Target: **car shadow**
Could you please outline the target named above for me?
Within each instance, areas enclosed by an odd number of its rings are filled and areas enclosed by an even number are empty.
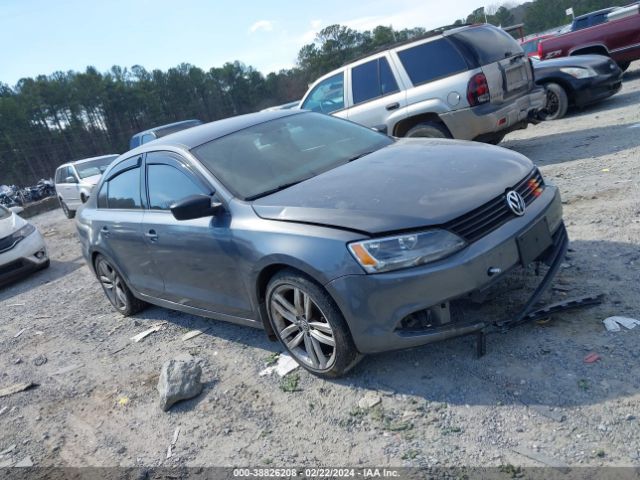
[[[584,295],[606,294],[604,302],[595,307],[554,314],[549,321],[525,324],[507,332],[488,334],[486,355],[477,359],[474,337],[462,337],[416,348],[367,356],[345,377],[329,381],[335,384],[387,393],[421,396],[427,401],[463,405],[526,404],[543,408],[568,407],[598,403],[612,398],[629,397],[640,393],[640,374],[635,366],[640,359],[640,329],[607,332],[602,323],[603,318],[614,315],[633,316],[640,308],[640,299],[634,290],[640,282],[640,269],[632,267],[640,262],[640,253],[636,245],[599,241],[573,241],[566,265],[556,279],[545,304]],[[283,352],[280,343],[269,341],[263,331],[177,312],[169,311],[169,321],[186,329],[209,328],[202,336],[210,338],[213,344],[218,338],[234,342],[265,352],[252,353],[253,358],[265,358],[271,352]],[[158,319],[157,306],[135,316],[140,319]],[[506,318],[501,305],[494,302],[494,316],[485,318],[490,321]],[[302,384],[305,389],[326,381],[309,374]],[[592,365],[583,360],[589,352],[597,352],[603,358]],[[522,291],[521,300],[526,300],[528,292]],[[263,366],[255,365],[256,374]]]
[[[552,165],[580,159],[591,158],[613,154],[637,147],[640,143],[640,123],[627,123],[621,125],[605,127],[598,127],[558,133],[554,133],[529,139],[517,140],[505,140],[500,146],[514,150],[526,156],[538,165]]]
[[[4,301],[38,287],[44,284],[55,281],[71,273],[85,265],[83,257],[81,255],[68,261],[50,260],[50,264],[49,268],[35,272],[22,275],[13,279],[6,283],[0,285],[0,302]]]

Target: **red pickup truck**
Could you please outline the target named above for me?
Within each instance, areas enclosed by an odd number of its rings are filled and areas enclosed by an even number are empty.
[[[565,56],[585,54],[599,54],[609,56],[616,61],[622,70],[626,70],[631,62],[640,58],[640,12],[636,11],[635,13],[618,19],[613,19],[597,25],[544,39],[538,45],[538,56],[542,60]]]

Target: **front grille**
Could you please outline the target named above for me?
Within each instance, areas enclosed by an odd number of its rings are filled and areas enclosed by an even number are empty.
[[[516,216],[507,205],[505,199],[505,193],[498,197],[475,209],[443,225],[443,227],[455,233],[470,243],[475,241],[501,226],[509,220],[516,217]],[[527,206],[536,198],[535,189],[530,187],[531,182],[537,182],[539,188],[544,188],[544,183],[541,175],[537,167],[530,174],[509,190],[516,190],[523,198]]]
[[[7,237],[0,239],[0,253],[2,253],[9,250],[14,247],[16,242],[14,236],[12,235],[7,236]]]

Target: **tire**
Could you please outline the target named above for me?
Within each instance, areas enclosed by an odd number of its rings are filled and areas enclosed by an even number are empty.
[[[488,136],[482,141],[486,143],[493,145],[497,145],[503,140],[506,135],[506,133],[498,132],[498,133]]]
[[[547,94],[547,103],[544,109],[539,112],[539,117],[545,121],[561,119],[567,112],[569,100],[565,89],[561,86],[555,83],[547,83],[545,87]]]
[[[84,204],[88,200],[87,197],[86,198],[84,194],[83,195],[82,193],[80,198],[82,203]]]
[[[451,138],[450,134],[444,125],[436,122],[426,122],[418,124],[412,128],[406,133],[405,137],[414,138]]]
[[[619,61],[621,62],[617,62],[617,64],[622,71],[625,72],[629,67],[631,63],[630,61]]]
[[[97,277],[107,297],[115,309],[124,316],[134,315],[142,310],[146,307],[146,303],[136,298],[131,292],[119,273],[107,259],[103,255],[98,255],[95,260],[94,264]]]
[[[266,294],[266,306],[270,323],[275,335],[284,347],[301,366],[310,372],[322,378],[334,378],[344,375],[361,360],[362,356],[357,350],[343,316],[329,295],[322,287],[296,271],[286,269],[279,272],[268,282]]]
[[[47,259],[39,268],[39,270],[44,270],[49,268],[50,266],[50,259]]]
[[[59,202],[65,216],[69,219],[73,219],[75,216],[76,212],[72,210],[70,210],[64,201],[60,198],[59,197]]]

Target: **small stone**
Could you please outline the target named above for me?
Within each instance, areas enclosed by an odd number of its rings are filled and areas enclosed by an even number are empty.
[[[374,392],[369,391],[358,401],[358,407],[362,409],[369,409],[381,403],[381,397]]]
[[[34,358],[33,362],[35,366],[41,366],[47,363],[48,360],[46,356],[42,355],[38,355],[38,356]]]
[[[157,387],[160,397],[160,407],[165,411],[169,410],[173,404],[179,401],[193,398],[201,393],[203,386],[200,381],[202,370],[195,358],[188,354],[186,355],[181,355],[164,363],[162,367]]]
[[[18,359],[14,360],[14,364],[17,364],[15,365],[22,363],[22,360],[20,358],[16,358]]]
[[[118,454],[124,454],[126,451],[127,450],[125,446],[121,446],[116,452]]]
[[[33,467],[33,461],[32,461],[30,456],[28,456],[26,457],[14,465],[14,467]]]
[[[636,417],[634,415],[630,414],[628,415],[627,415],[625,419],[628,421],[632,421],[636,419]]]

